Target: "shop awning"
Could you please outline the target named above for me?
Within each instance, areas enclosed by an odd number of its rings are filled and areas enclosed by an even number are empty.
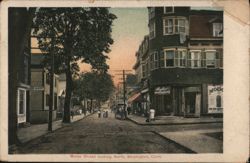
[[[140,93],[137,93],[135,94],[128,99],[128,103],[132,103],[131,102],[139,100],[141,95]]]

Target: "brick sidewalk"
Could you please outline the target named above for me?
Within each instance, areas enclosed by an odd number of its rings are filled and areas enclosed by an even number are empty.
[[[29,141],[39,137],[48,133],[48,123],[44,123],[46,124],[32,124],[31,126],[23,128],[19,128],[17,133],[18,137],[21,142],[21,143],[25,143],[29,142]],[[63,125],[62,120],[57,120],[59,121],[54,121],[52,124],[52,129],[53,131],[63,127],[69,124],[64,124]],[[91,113],[87,113],[87,114],[85,117],[84,114],[79,115],[75,115],[71,121],[72,123],[80,120],[90,115],[91,115]]]
[[[173,116],[166,116],[156,117],[155,121],[146,122],[146,117],[139,116],[135,115],[129,115],[128,118],[130,120],[137,124],[142,125],[175,125],[190,124],[194,124],[211,123],[223,123],[223,118],[206,117],[194,118],[188,118]]]

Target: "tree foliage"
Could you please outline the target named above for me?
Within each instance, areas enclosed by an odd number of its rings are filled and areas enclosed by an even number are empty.
[[[94,71],[92,72],[82,73],[79,78],[75,82],[76,88],[74,93],[79,96],[81,100],[85,99],[83,98],[94,99],[100,102],[104,102],[107,101],[114,90],[114,84],[111,75],[107,73],[101,73]]]
[[[45,55],[44,63],[46,67],[50,67],[51,54],[53,54],[55,58],[55,64],[54,62],[55,71],[59,73],[64,72],[66,73],[66,95],[64,109],[64,122],[70,122],[70,101],[72,90],[72,84],[74,76],[78,74],[79,70],[78,61],[91,64],[92,68],[98,70],[102,70],[104,73],[109,68],[106,62],[108,58],[106,54],[110,52],[110,45],[114,43],[111,37],[112,27],[112,23],[116,16],[109,12],[108,8],[40,8],[36,14],[34,21],[34,30],[33,34],[37,36],[38,44],[40,49]]]

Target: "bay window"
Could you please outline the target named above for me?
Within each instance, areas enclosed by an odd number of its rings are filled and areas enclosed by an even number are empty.
[[[167,50],[165,51],[166,63],[166,67],[173,67],[174,65],[174,52],[176,51],[172,50]]]
[[[151,52],[150,59],[150,64],[151,70],[158,68],[158,52],[156,51],[152,53]]]
[[[185,67],[186,65],[186,55],[187,51],[185,50],[177,50],[175,53],[175,67]]]

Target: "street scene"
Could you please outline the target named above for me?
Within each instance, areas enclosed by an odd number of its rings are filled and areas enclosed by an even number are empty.
[[[223,153],[223,10],[219,8],[199,7],[150,6],[142,8],[82,7],[63,8],[25,7],[16,8],[11,6],[8,10],[9,28],[8,38],[10,43],[8,48],[9,56],[8,136],[9,154],[153,154],[184,153],[188,154],[201,153]]]

